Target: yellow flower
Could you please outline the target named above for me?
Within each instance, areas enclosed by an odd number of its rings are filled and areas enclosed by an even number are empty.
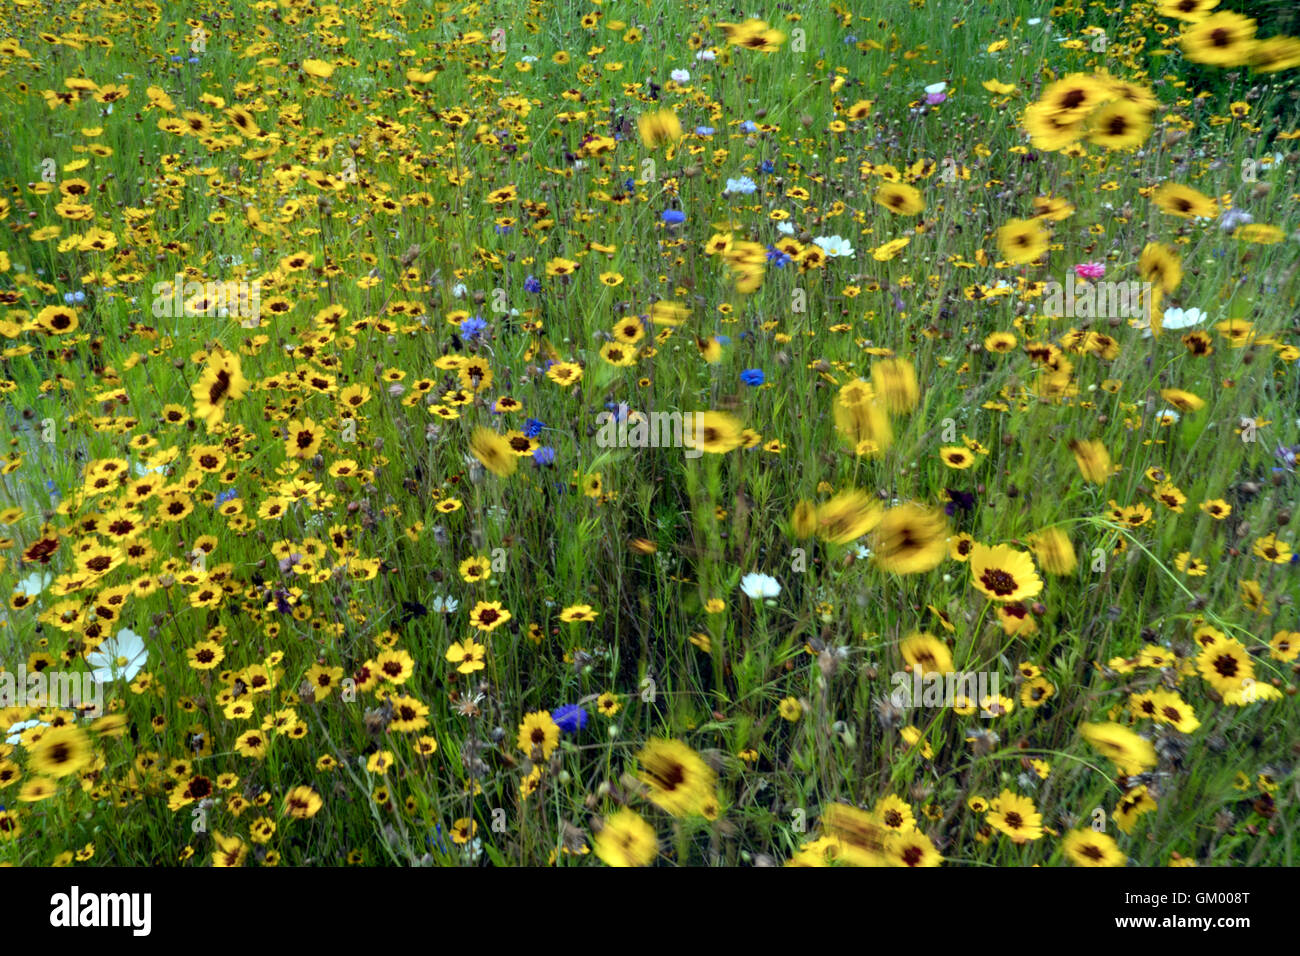
[[[680,741],[668,739],[653,739],[636,755],[642,771],[637,775],[649,789],[649,800],[676,817],[702,814],[716,801],[714,772],[695,751]]]
[[[999,796],[992,801],[988,821],[995,828],[1010,837],[1017,844],[1038,839],[1043,835],[1042,819],[1031,799],[1013,793],[1004,789]]]
[[[558,745],[560,737],[560,729],[546,710],[528,713],[518,727],[517,747],[534,762],[548,760]]]
[[[1068,445],[1073,452],[1080,471],[1086,480],[1095,484],[1104,484],[1113,472],[1110,456],[1101,440],[1075,440]]]
[[[1066,855],[1075,865],[1097,867],[1124,866],[1127,857],[1119,848],[1114,839],[1104,832],[1098,832],[1091,829],[1070,831],[1063,840],[1063,848]]]
[[[499,476],[506,477],[514,474],[518,464],[518,458],[508,440],[494,431],[484,427],[477,427],[471,439],[471,451],[474,456],[486,469]]]
[[[1024,265],[1033,262],[1047,251],[1051,236],[1040,220],[1011,219],[997,230],[997,241],[999,249],[1006,260],[1015,265]]]
[[[317,78],[327,79],[331,76],[335,69],[334,65],[322,60],[313,58],[309,58],[302,61],[301,68],[304,73]]]
[[[671,110],[661,110],[639,116],[637,121],[639,134],[645,147],[652,150],[664,143],[675,143],[682,138],[682,127],[675,113]]]
[[[605,818],[602,828],[594,838],[596,855],[608,865],[618,867],[647,866],[658,856],[658,844],[654,829],[635,811],[623,808]]]
[[[471,638],[467,638],[462,642],[453,643],[446,652],[445,659],[449,662],[457,665],[457,672],[464,674],[468,674],[485,668],[485,646],[477,643]]]

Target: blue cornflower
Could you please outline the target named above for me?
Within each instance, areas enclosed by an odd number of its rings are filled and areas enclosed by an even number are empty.
[[[534,463],[540,467],[544,467],[553,465],[556,457],[556,452],[554,448],[549,446],[540,446],[533,451],[532,456]]]
[[[427,840],[428,844],[436,846],[441,852],[447,852],[448,847],[443,838],[441,824],[437,824],[435,830],[429,834]]]
[[[734,179],[728,178],[726,182],[726,188],[723,194],[736,193],[746,195],[753,194],[757,189],[757,185],[751,178],[744,176]]]
[[[512,231],[512,227],[498,224],[494,228],[498,235],[507,235]]]
[[[525,437],[532,439],[538,436],[542,430],[546,428],[544,422],[534,418],[527,418],[522,429]]]
[[[473,316],[462,320],[459,327],[462,336],[472,339],[482,334],[488,325],[481,317]]]
[[[624,181],[624,187],[627,191],[631,192],[635,191],[635,187],[636,183],[634,178],[630,177]]]
[[[731,340],[729,336],[722,334],[718,334],[713,337],[719,344],[725,346],[730,344]]]
[[[524,286],[525,290],[530,293],[539,293],[542,288],[541,282],[534,275],[530,275],[525,278]]]
[[[588,722],[588,716],[586,712],[581,706],[574,704],[566,704],[559,707],[553,711],[551,715],[552,719],[561,730],[567,733],[575,733],[585,728]]]
[[[704,137],[711,136],[715,134],[715,129],[712,127],[704,125],[699,125],[694,129],[695,134]]]
[[[776,167],[775,162],[769,159],[766,159],[761,162],[759,169],[760,173],[769,174],[775,172]]]
[[[752,133],[758,130],[757,124],[750,120],[745,120],[740,125],[740,131],[747,133]]]
[[[664,211],[661,215],[661,219],[666,223],[671,224],[679,224],[685,221],[686,217],[684,213],[678,210],[669,209]]]
[[[238,497],[239,496],[238,489],[231,487],[219,492],[215,501],[215,505],[218,506]]]
[[[785,253],[772,245],[767,246],[767,261],[778,268],[782,268],[786,263],[790,261],[790,257]]]
[[[741,371],[740,378],[743,384],[754,387],[763,385],[765,381],[765,375],[762,369],[756,368],[752,368]]]
[[[614,414],[615,419],[620,422],[626,420],[630,410],[628,403],[617,403],[607,402],[604,407]]]

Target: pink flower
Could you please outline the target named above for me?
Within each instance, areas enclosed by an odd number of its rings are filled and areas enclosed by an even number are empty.
[[[1101,262],[1086,262],[1078,264],[1074,268],[1075,272],[1078,277],[1082,279],[1097,279],[1104,276],[1106,269],[1105,264]]]

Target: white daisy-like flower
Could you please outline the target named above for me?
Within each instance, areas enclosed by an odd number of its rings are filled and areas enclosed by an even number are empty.
[[[762,573],[752,572],[747,574],[741,579],[740,588],[744,594],[754,600],[758,600],[777,597],[781,591],[781,584],[770,576]]]
[[[150,467],[138,462],[132,463],[132,470],[137,477],[141,477],[148,474],[155,473],[162,474],[166,472],[167,465],[161,465],[154,467]]]
[[[51,574],[46,572],[32,572],[18,582],[14,592],[29,598],[35,597],[41,594],[51,582],[53,578]]]
[[[49,724],[35,719],[31,719],[13,724],[8,728],[5,740],[8,745],[17,746],[21,743],[21,735],[27,730],[33,727],[40,726],[50,726]]]
[[[815,237],[813,242],[826,253],[828,257],[836,258],[841,257],[850,257],[854,254],[852,246],[849,240],[837,235],[826,237]]]
[[[684,84],[689,82],[691,78],[689,71],[682,69],[676,69],[670,72],[671,79],[678,84]]]
[[[86,661],[92,668],[92,677],[96,682],[104,683],[120,679],[131,681],[144,667],[148,657],[148,651],[141,636],[127,628],[123,628],[99,648],[86,656]]]
[[[1178,330],[1193,327],[1202,323],[1208,317],[1202,310],[1195,308],[1185,310],[1180,308],[1165,309],[1161,325],[1163,329]]]
[[[927,85],[923,90],[928,94],[939,94],[945,92],[948,84],[944,81],[939,81],[939,82]]]
[[[430,606],[430,610],[435,613],[450,614],[455,613],[459,606],[458,600],[450,596],[443,596],[439,595],[433,599]]]

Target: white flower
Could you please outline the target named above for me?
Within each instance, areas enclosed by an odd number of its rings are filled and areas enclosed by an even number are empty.
[[[678,69],[671,71],[670,76],[673,81],[679,84],[684,84],[689,82],[691,78],[689,71],[682,69]]]
[[[1188,328],[1198,325],[1206,319],[1206,314],[1200,310],[1195,308],[1184,310],[1180,308],[1171,308],[1164,311],[1162,323],[1162,328],[1174,330]]]
[[[775,579],[765,574],[752,572],[741,578],[740,587],[744,594],[752,599],[757,600],[768,598],[774,598],[780,594],[781,586]]]
[[[531,55],[525,55],[521,57],[521,61],[525,63],[533,63],[538,61],[538,57]]]
[[[813,242],[824,251],[828,257],[851,257],[854,253],[850,241],[837,235],[826,237],[815,237]]]
[[[1034,26],[1039,25],[1043,19],[1035,17],[1036,18],[1031,18],[1026,21],[1027,25]]]
[[[696,53],[696,61],[711,62],[716,59],[716,55],[712,50],[705,49]]]
[[[1170,408],[1166,408],[1156,412],[1156,422],[1163,424],[1172,424],[1177,423],[1180,419],[1180,414],[1177,410]]]
[[[137,462],[132,465],[133,472],[139,477],[152,473],[157,473],[162,474],[166,472],[166,465],[161,465],[154,467],[148,467],[141,463]]]
[[[6,743],[12,746],[16,746],[20,744],[21,740],[21,736],[23,732],[33,727],[42,726],[47,727],[51,725],[38,720],[32,719],[12,724],[7,731]]]
[[[777,231],[784,235],[791,235],[795,232],[793,224],[787,221],[783,221],[777,224]]]
[[[1230,232],[1242,225],[1253,223],[1253,217],[1249,212],[1236,208],[1229,208],[1222,213],[1217,223],[1222,231]]]
[[[440,595],[434,598],[431,604],[430,610],[436,613],[450,614],[455,613],[459,606],[459,602],[455,598],[448,596],[445,597]]]
[[[18,583],[16,589],[17,593],[29,598],[36,597],[42,593],[52,580],[52,574],[33,571]]]
[[[939,82],[925,86],[924,91],[928,94],[939,94],[945,92],[947,88],[947,84],[946,81],[939,81]]]
[[[454,298],[459,299],[464,297],[467,292],[467,286],[463,283],[458,283],[452,287],[451,292]]]
[[[141,636],[127,628],[122,628],[115,636],[107,641],[98,649],[86,656],[87,663],[93,668],[92,677],[96,682],[104,683],[121,678],[127,681],[133,680],[143,668],[147,660],[148,652]]]

